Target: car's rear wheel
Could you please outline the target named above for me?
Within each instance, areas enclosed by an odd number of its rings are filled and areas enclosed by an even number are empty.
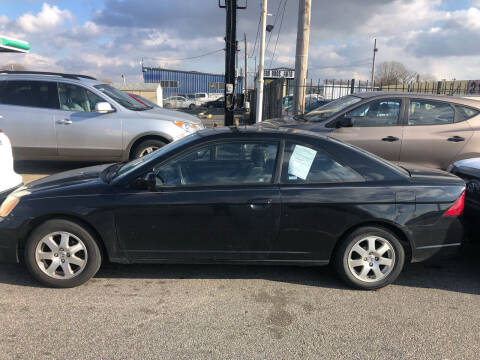
[[[140,158],[153,152],[166,145],[166,143],[160,140],[154,139],[151,139],[143,141],[135,147],[131,154],[131,159],[135,159]]]
[[[102,260],[100,249],[92,234],[85,227],[71,221],[59,219],[47,221],[34,230],[27,241],[25,249],[25,263],[33,277],[46,286],[60,288],[70,288],[83,284],[96,274],[100,267]]]
[[[364,227],[356,230],[345,238],[336,251],[334,262],[337,272],[344,282],[353,287],[368,290],[373,290],[381,288],[395,281],[400,274],[403,268],[405,260],[405,252],[403,247],[396,235],[386,229],[378,227]]]
[[[190,110],[194,110],[196,108],[195,104],[190,104],[189,107]]]

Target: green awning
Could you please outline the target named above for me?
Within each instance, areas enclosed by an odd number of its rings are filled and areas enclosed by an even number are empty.
[[[13,39],[8,37],[0,36],[0,52],[16,52],[25,53],[29,52],[30,48],[30,47],[29,43],[21,40]]]

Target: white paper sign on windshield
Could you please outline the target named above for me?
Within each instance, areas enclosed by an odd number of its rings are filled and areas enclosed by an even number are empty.
[[[289,166],[288,170],[289,174],[301,179],[306,180],[313,162],[316,156],[317,151],[300,145],[295,145],[295,147],[289,162]]]

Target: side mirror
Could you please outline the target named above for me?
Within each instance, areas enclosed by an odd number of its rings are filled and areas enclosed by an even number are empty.
[[[114,111],[114,110],[110,104],[111,103],[105,102],[100,102],[95,105],[95,111],[99,113],[109,113]]]
[[[353,122],[352,119],[344,116],[341,117],[341,118],[337,120],[336,124],[336,128],[348,127],[352,127],[353,126]]]
[[[147,189],[153,192],[154,191],[156,191],[156,174],[153,172],[151,172],[146,175],[146,177]]]

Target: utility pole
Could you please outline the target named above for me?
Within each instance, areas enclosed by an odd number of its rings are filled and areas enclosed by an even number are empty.
[[[372,90],[374,89],[374,85],[375,67],[376,53],[378,50],[376,46],[376,37],[374,40],[373,56],[372,65],[371,82],[371,86]]]
[[[264,79],[264,64],[265,46],[266,28],[267,6],[267,0],[263,0],[262,10],[261,15],[261,31],[260,54],[260,61],[258,73],[257,78],[257,91],[256,114],[256,123],[262,122],[263,110],[263,101]]]
[[[244,32],[244,53],[245,51],[244,58],[244,93],[247,94],[248,88],[248,50],[246,34]]]
[[[295,78],[294,101],[294,110],[297,115],[303,114],[305,109],[305,91],[308,63],[310,29],[311,11],[311,0],[299,0],[298,26],[297,31],[296,56],[295,67]]]
[[[237,6],[237,0],[225,0],[224,5],[221,5],[219,0],[219,8],[226,8],[226,35],[225,39],[226,45],[225,68],[225,111],[224,126],[234,126],[235,95],[236,75],[236,60],[237,52],[236,29],[236,23],[237,9],[246,9],[246,6]]]

